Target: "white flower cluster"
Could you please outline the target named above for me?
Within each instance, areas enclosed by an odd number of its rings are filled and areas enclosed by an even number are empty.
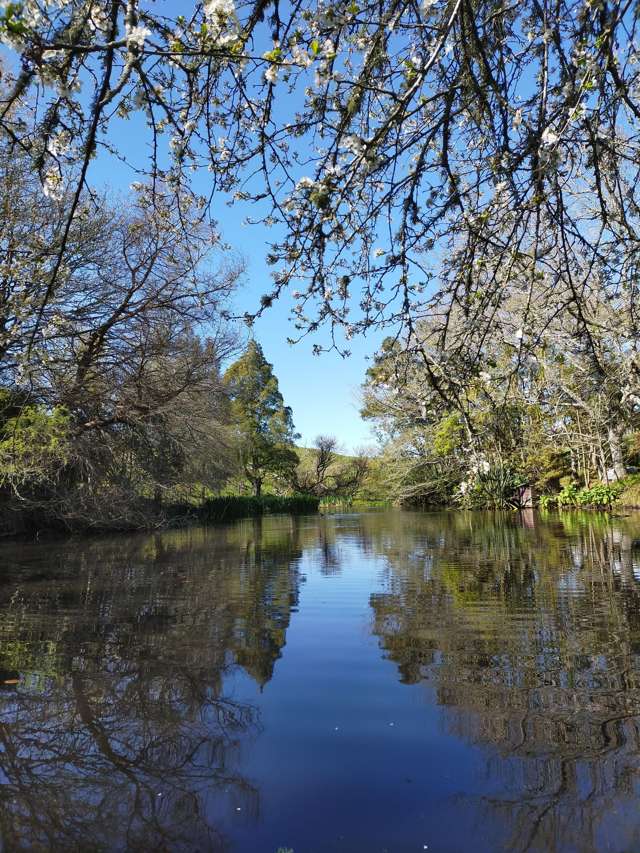
[[[356,155],[362,154],[365,149],[364,141],[359,137],[355,135],[347,135],[342,140],[342,146],[348,151]]]
[[[221,18],[227,18],[232,16],[235,12],[235,6],[233,0],[205,0],[203,7],[205,17],[212,22],[216,22]]]
[[[51,168],[44,174],[42,183],[43,193],[49,198],[53,200],[60,200],[63,195],[63,184],[61,176],[57,169]]]
[[[315,187],[316,183],[313,179],[307,176],[303,176],[296,184],[296,189],[311,189]]]
[[[470,467],[469,471],[474,477],[480,474],[487,474],[490,470],[491,467],[489,463],[486,459],[479,459],[473,463]]]
[[[126,33],[127,47],[136,47],[139,51],[143,49],[146,38],[151,34],[151,30],[147,27],[137,25],[128,29]]]
[[[291,60],[294,64],[305,68],[310,66],[313,62],[313,57],[309,55],[307,51],[300,45],[297,43],[291,48]]]

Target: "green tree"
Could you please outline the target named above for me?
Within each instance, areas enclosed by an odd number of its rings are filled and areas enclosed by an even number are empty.
[[[244,474],[250,483],[256,496],[260,496],[266,474],[289,476],[299,461],[294,449],[294,442],[299,436],[295,433],[291,409],[285,405],[271,364],[267,361],[259,344],[251,340],[244,354],[226,372],[224,381],[231,399],[232,422],[236,427],[238,436],[240,460]]]

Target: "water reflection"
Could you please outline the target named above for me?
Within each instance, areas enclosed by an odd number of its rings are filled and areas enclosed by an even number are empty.
[[[371,596],[375,632],[405,683],[425,681],[434,686],[446,729],[467,741],[488,747],[483,795],[473,804],[481,809],[483,821],[503,827],[502,850],[638,850],[640,821],[637,813],[640,761],[640,660],[639,656],[640,588],[637,579],[640,556],[631,525],[609,523],[604,517],[569,516],[539,525],[513,517],[450,516],[431,520],[416,517],[404,549],[397,548],[390,560],[387,591]]]
[[[384,512],[297,519],[275,518],[162,534],[0,548],[0,831],[7,850],[278,850],[417,850],[462,851],[526,851],[640,850],[640,519],[592,515],[537,516]]]
[[[4,548],[0,600],[0,663],[4,685],[0,699],[0,764],[3,795],[0,810],[0,826],[8,849],[137,849],[141,850],[222,849],[225,841],[210,818],[212,798],[231,798],[236,809],[257,813],[259,792],[239,771],[236,755],[239,739],[259,729],[258,709],[223,694],[224,675],[238,665],[262,685],[270,678],[283,646],[291,611],[297,603],[299,580],[295,561],[302,551],[295,521],[264,531],[259,520],[214,533],[204,530],[48,547]]]

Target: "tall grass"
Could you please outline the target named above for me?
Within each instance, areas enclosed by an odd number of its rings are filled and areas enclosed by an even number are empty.
[[[205,500],[197,511],[200,518],[203,522],[212,522],[229,520],[266,514],[304,514],[318,512],[319,499],[309,495],[296,495],[289,497],[284,497],[272,495],[264,495],[259,497],[249,496],[228,496],[216,497]]]

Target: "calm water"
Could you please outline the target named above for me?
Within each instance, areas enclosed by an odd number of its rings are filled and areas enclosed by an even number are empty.
[[[640,518],[569,514],[562,517],[384,512],[301,518],[279,517],[216,528],[51,544],[0,547],[0,850],[250,851],[255,852],[465,851],[640,851]]]

